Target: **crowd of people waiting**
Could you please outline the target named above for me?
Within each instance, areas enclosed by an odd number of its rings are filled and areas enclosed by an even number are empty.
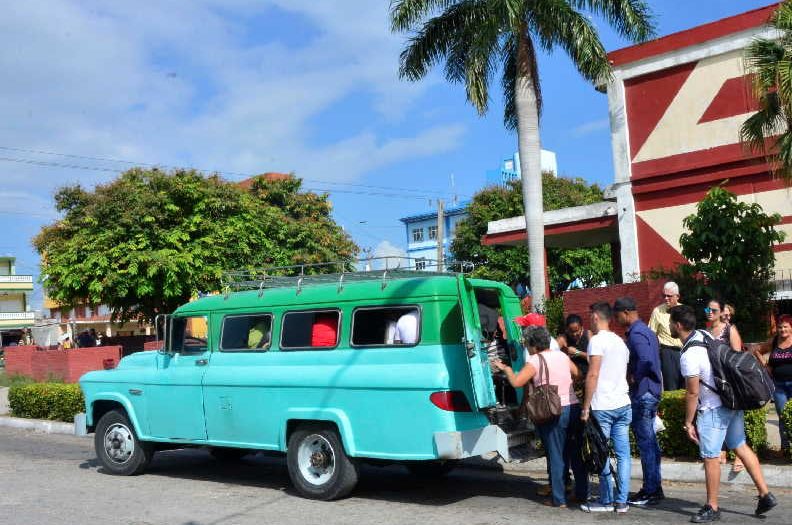
[[[695,523],[707,523],[721,519],[718,496],[724,450],[733,450],[737,458],[734,470],[746,469],[756,487],[759,500],[754,514],[762,515],[778,504],[766,485],[757,456],[746,442],[743,411],[726,408],[717,393],[705,385],[713,383],[713,370],[703,340],[718,339],[738,351],[743,350],[739,330],[730,322],[735,308],[714,299],[706,305],[705,314],[708,321],[706,330],[697,330],[694,308],[680,303],[678,286],[670,281],[663,288],[664,302],[653,310],[648,324],[641,321],[634,298],[621,297],[612,304],[598,302],[590,306],[590,330],[585,329],[580,315],[566,317],[563,333],[554,339],[546,329],[543,316],[531,313],[516,320],[522,328],[524,345],[529,353],[522,368],[517,373],[500,359],[492,358],[492,366],[502,372],[513,387],[555,385],[561,402],[560,416],[536,425],[546,453],[550,485],[540,495],[552,496],[545,504],[560,507],[576,502],[584,512],[627,512],[630,505],[656,505],[664,499],[661,471],[661,450],[657,440],[658,408],[663,390],[686,389],[686,413],[684,431],[698,446],[705,468],[707,501],[690,520]],[[611,445],[616,459],[616,472],[608,464],[599,477],[599,499],[591,501],[587,473],[581,462],[580,446],[583,427],[589,418],[594,418]],[[768,363],[776,388],[774,399],[779,414],[792,394],[792,316],[780,316]],[[643,479],[639,492],[629,493],[631,463],[629,431],[631,427],[641,459]],[[626,328],[624,340],[610,329],[613,321]],[[782,427],[782,446],[789,447]],[[569,475],[570,468],[574,477],[574,485]]]

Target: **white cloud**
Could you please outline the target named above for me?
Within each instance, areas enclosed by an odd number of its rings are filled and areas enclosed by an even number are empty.
[[[601,131],[609,129],[610,123],[608,118],[586,122],[572,128],[571,133],[572,136],[578,138],[582,137]]]
[[[407,254],[405,250],[392,244],[388,241],[384,240],[377,245],[372,252],[372,256],[375,260],[371,263],[371,270],[377,270],[384,269],[387,261],[388,268],[392,268],[400,266],[405,267],[408,265]]]
[[[397,79],[397,60],[404,38],[388,32],[387,3],[356,0],[321,2],[310,0],[209,0],[142,4],[56,1],[17,3],[0,21],[0,69],[5,73],[0,92],[0,146],[8,146],[250,173],[265,170],[295,171],[308,179],[350,181],[383,166],[455,149],[465,132],[456,122],[437,122],[406,136],[391,138],[374,126],[353,130],[331,142],[316,142],[323,134],[314,120],[338,102],[364,93],[372,115],[392,123],[404,118],[414,100],[432,85],[433,80],[413,84]],[[87,185],[111,178],[114,174],[53,166],[47,169],[0,161],[0,177],[6,189],[30,188],[32,181],[40,194],[50,196],[54,187],[77,181]],[[248,18],[274,8],[302,17],[317,30],[310,40],[295,48],[274,40],[244,44]],[[64,164],[97,166],[96,162],[0,150],[1,157],[46,159]]]

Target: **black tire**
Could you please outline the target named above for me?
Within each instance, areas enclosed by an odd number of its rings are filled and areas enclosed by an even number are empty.
[[[358,467],[346,454],[342,443],[336,431],[325,426],[311,425],[304,425],[297,428],[289,438],[287,453],[287,465],[290,478],[298,493],[307,498],[328,501],[345,497],[354,489],[358,480]]]
[[[246,449],[227,447],[212,447],[210,450],[210,454],[217,460],[223,462],[237,462],[250,453],[250,450]]]
[[[441,460],[433,461],[415,461],[404,464],[411,474],[417,477],[429,479],[438,479],[444,477],[457,467],[457,462],[452,460]]]
[[[124,412],[119,410],[112,410],[103,415],[96,426],[94,442],[97,456],[104,469],[111,474],[125,476],[141,474],[151,461],[154,453],[154,446],[150,443],[140,441],[133,426]]]

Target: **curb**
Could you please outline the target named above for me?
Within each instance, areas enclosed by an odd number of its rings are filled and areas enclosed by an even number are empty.
[[[75,425],[72,423],[54,421],[19,418],[7,416],[0,416],[0,426],[21,429],[33,430],[33,431],[52,434],[58,434],[77,435],[75,431]]]

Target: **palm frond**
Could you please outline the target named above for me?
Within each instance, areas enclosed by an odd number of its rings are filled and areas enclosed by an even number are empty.
[[[642,0],[571,0],[570,3],[573,7],[585,9],[606,19],[611,26],[622,36],[636,42],[643,42],[655,36],[656,28],[654,17],[646,1]]]
[[[792,2],[786,0],[781,3],[771,19],[770,24],[773,27],[782,31],[788,31],[792,30]]]
[[[414,30],[421,21],[433,12],[445,10],[452,5],[458,2],[458,0],[391,0],[390,7],[391,30],[394,32],[401,32]]]
[[[483,22],[482,17],[482,4],[487,3],[483,0],[464,0],[449,8],[441,14],[425,22],[422,26],[408,41],[407,45],[400,55],[400,77],[413,81],[418,80],[425,76],[430,68],[444,59],[449,53],[453,46],[460,45],[458,41],[466,35],[472,34],[476,25]],[[451,79],[456,78],[451,74]]]
[[[595,28],[589,19],[581,13],[572,8],[568,0],[544,0],[536,3],[528,15],[528,23],[532,32],[537,35],[542,46],[550,52],[556,45],[565,50],[573,61],[577,69],[583,77],[592,82],[601,82],[610,78],[611,70],[604,47]]]

